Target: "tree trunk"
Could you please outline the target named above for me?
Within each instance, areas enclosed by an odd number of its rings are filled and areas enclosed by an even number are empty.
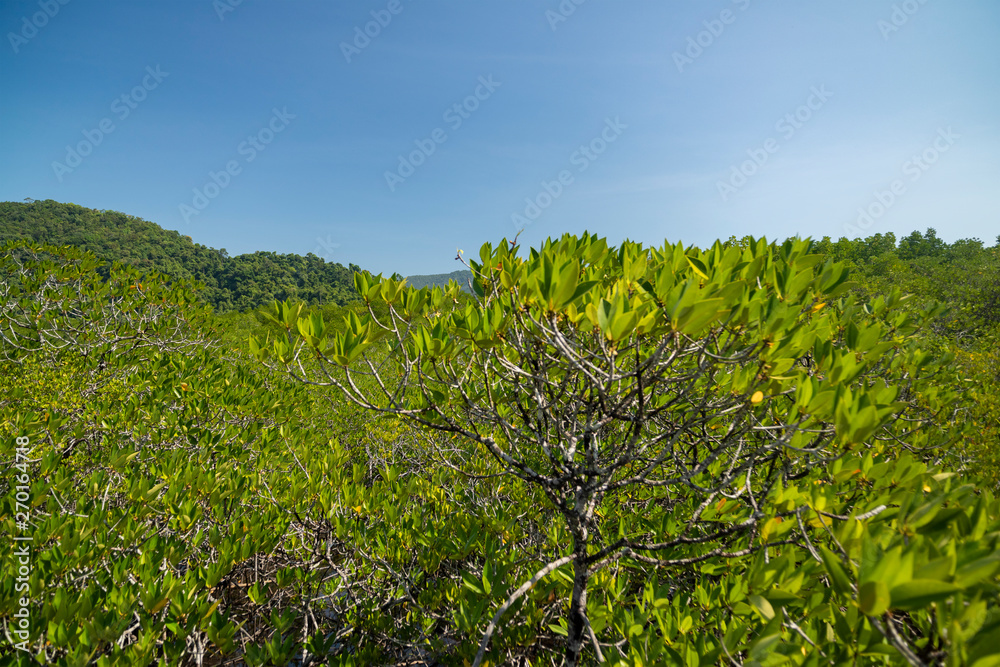
[[[586,614],[587,602],[587,587],[589,578],[588,565],[585,561],[587,554],[586,544],[578,542],[575,549],[577,557],[574,563],[574,587],[567,621],[568,625],[567,645],[564,663],[565,667],[577,667],[585,641],[587,624]]]

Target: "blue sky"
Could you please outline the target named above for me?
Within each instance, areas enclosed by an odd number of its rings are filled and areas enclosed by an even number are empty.
[[[786,0],[485,0],[481,1],[381,0],[355,2],[4,0],[0,2],[0,200],[49,199],[135,214],[232,254],[262,250],[315,254],[381,272],[432,273],[456,270],[455,249],[473,250],[523,229],[522,243],[589,229],[616,242],[626,238],[659,245],[664,238],[702,245],[731,236],[863,236],[933,227],[947,240],[976,236],[991,243],[1000,232],[1000,4],[992,0],[845,0],[821,3]]]

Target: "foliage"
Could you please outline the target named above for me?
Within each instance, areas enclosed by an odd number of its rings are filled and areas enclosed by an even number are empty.
[[[950,488],[948,474],[930,473],[908,451],[927,459],[952,441],[958,394],[933,382],[952,358],[925,348],[918,327],[940,316],[941,308],[908,310],[898,289],[867,303],[841,296],[849,287],[844,266],[812,253],[809,242],[718,244],[706,251],[669,244],[652,249],[628,242],[615,249],[593,236],[564,236],[521,258],[514,244],[486,245],[471,266],[477,300],[460,304],[458,287],[415,290],[396,280],[357,274],[354,283],[371,311],[361,317],[350,312],[341,331],[330,331],[323,317],[286,304],[276,304],[273,320],[287,332],[272,342],[251,341],[251,351],[302,380],[332,387],[365,409],[404,417],[435,433],[452,434],[471,447],[466,467],[488,457],[507,482],[524,484],[556,523],[546,539],[520,547],[542,566],[466,619],[483,634],[473,664],[481,664],[502,621],[515,633],[533,618],[523,596],[552,574],[568,582],[563,616],[552,629],[565,637],[565,664],[576,664],[589,649],[592,658],[640,665],[667,655],[680,664],[713,664],[718,660],[811,663],[834,654],[872,665],[894,656],[918,665],[929,658],[957,663],[992,654],[994,625],[975,620],[996,606],[997,504],[984,492],[965,530],[930,521],[945,508],[950,521],[964,512],[972,487]],[[702,613],[690,614],[691,593],[729,581],[742,596],[745,579],[751,580],[742,610],[715,597],[700,598]],[[902,568],[880,588],[867,568],[880,553],[932,570]],[[653,580],[637,606],[634,585],[649,575]],[[766,596],[771,585],[786,587],[776,606]],[[910,515],[919,491],[935,494]],[[468,587],[491,598],[485,568],[481,585]],[[956,574],[959,562],[978,573],[968,579]],[[921,533],[925,515],[938,533]],[[685,614],[675,627],[664,614]],[[950,552],[951,566],[933,567]]]
[[[996,444],[1000,439],[1000,396],[993,389],[1000,378],[997,350],[1000,345],[1000,245],[986,247],[979,239],[962,239],[949,244],[939,238],[933,228],[922,233],[915,231],[898,242],[893,234],[878,234],[865,239],[850,240],[843,238],[835,243],[826,237],[817,244],[817,249],[847,263],[857,284],[856,291],[863,298],[873,298],[897,287],[910,296],[907,307],[917,310],[935,302],[946,307],[931,322],[925,340],[930,348],[954,351],[956,364],[942,381],[967,398],[955,425],[963,430],[958,446],[945,452],[948,465],[980,479],[995,489],[1000,489],[1000,456]]]
[[[170,661],[193,650],[192,633],[230,652],[240,624],[254,632],[262,621],[240,588],[261,557],[270,559],[281,534],[274,506],[253,494],[255,442],[267,442],[274,423],[264,416],[260,380],[213,357],[196,326],[205,309],[196,305],[190,285],[170,284],[128,266],[110,267],[108,281],[99,278],[96,258],[73,250],[22,245],[5,248],[2,262],[4,382],[9,388],[0,413],[5,470],[19,470],[18,480],[30,485],[28,509],[15,508],[11,476],[3,478],[3,523],[12,536],[16,513],[27,511],[32,559],[27,591],[17,590],[6,561],[1,612],[10,620],[21,597],[30,600],[30,633],[22,638],[40,663],[147,664],[155,655]],[[14,467],[14,436],[30,438],[30,461]]]
[[[923,303],[934,301],[947,305],[948,309],[934,325],[935,332],[964,347],[973,347],[995,335],[1000,324],[1000,244],[989,249],[978,239],[964,239],[948,244],[938,237],[934,229],[928,229],[925,234],[915,231],[897,243],[892,233],[852,241],[844,238],[834,243],[827,237],[817,243],[817,250],[847,263],[862,293],[873,296],[885,293],[895,286],[915,297],[915,302]]]
[[[93,256],[66,249],[20,245],[6,248],[0,282],[4,291],[2,384],[5,391],[0,407],[1,462],[17,475],[1,479],[3,528],[12,536],[22,513],[32,540],[26,591],[16,590],[16,564],[4,559],[0,619],[11,630],[23,596],[31,620],[19,664],[140,664],[161,663],[286,664],[290,661],[377,664],[403,652],[412,656],[449,655],[465,640],[470,592],[461,582],[482,563],[482,553],[502,552],[502,543],[521,534],[518,517],[495,512],[497,490],[430,468],[411,432],[393,423],[377,423],[351,409],[330,412],[303,388],[249,366],[239,354],[224,349],[198,325],[204,309],[194,305],[189,285],[167,285],[126,266],[109,267],[109,280],[100,279]],[[15,459],[15,437],[29,437],[32,449],[26,463]],[[14,483],[29,485],[29,507],[15,505]],[[505,563],[517,573],[525,566],[510,559]],[[345,445],[330,435],[343,433]]]
[[[408,276],[406,280],[409,285],[418,289],[425,287],[434,287],[432,286],[446,287],[450,281],[454,281],[460,284],[464,290],[471,291],[468,286],[471,282],[472,278],[472,274],[467,270],[460,270],[445,274],[435,274]]]
[[[18,590],[18,563],[8,554],[0,568],[0,622],[8,633],[0,654],[15,664],[471,665],[492,626],[481,664],[553,664],[573,634],[580,561],[588,559],[582,661],[620,665],[809,664],[997,664],[1000,503],[973,481],[996,435],[996,358],[980,330],[957,341],[936,325],[947,315],[892,290],[868,296],[864,274],[853,288],[836,264],[817,257],[807,242],[722,244],[705,251],[680,246],[608,248],[599,239],[566,237],[521,257],[514,247],[489,248],[472,267],[481,293],[471,298],[456,287],[416,290],[363,274],[356,283],[365,298],[343,305],[274,304],[271,313],[208,313],[191,283],[127,265],[102,265],[91,253],[21,242],[0,250],[0,520],[7,535],[31,535],[27,591]],[[567,291],[566,259],[593,285]],[[30,626],[22,652],[15,644],[23,596]],[[577,499],[592,493],[588,523],[572,524]],[[547,484],[491,452],[489,445],[553,482]],[[32,441],[28,460],[15,458],[16,436]],[[243,351],[250,336],[273,372]],[[322,386],[338,383],[377,411]],[[317,386],[289,378],[280,354],[300,378],[321,381]],[[601,481],[624,484],[593,494]],[[27,508],[14,492],[27,484]]]

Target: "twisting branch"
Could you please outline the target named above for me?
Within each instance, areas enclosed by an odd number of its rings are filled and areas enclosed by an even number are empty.
[[[489,643],[503,614],[521,597],[533,587],[543,578],[556,569],[575,560],[576,555],[569,555],[552,562],[539,570],[527,581],[514,591],[500,607],[491,620],[480,642],[478,651],[471,667],[479,667],[484,656]]]

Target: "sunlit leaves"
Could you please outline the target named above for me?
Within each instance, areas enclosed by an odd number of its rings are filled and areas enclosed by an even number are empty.
[[[705,250],[668,243],[656,248],[565,235],[525,254],[509,243],[484,246],[472,263],[477,297],[460,294],[456,286],[415,290],[400,279],[355,274],[360,307],[320,313],[287,301],[274,304],[266,335],[252,329],[251,353],[371,400],[371,415],[335,394],[302,387],[216,352],[120,357],[130,381],[92,385],[84,401],[80,358],[68,367],[24,359],[43,378],[9,393],[4,429],[49,429],[55,436],[39,454],[34,494],[45,571],[31,580],[50,650],[66,655],[84,640],[145,663],[182,653],[193,635],[214,658],[236,650],[247,663],[288,662],[310,654],[360,664],[385,664],[409,657],[470,662],[487,623],[507,596],[547,562],[574,549],[580,524],[590,530],[589,554],[607,548],[608,563],[589,578],[586,615],[611,664],[717,664],[728,659],[766,664],[876,664],[899,653],[878,629],[891,622],[915,649],[933,644],[957,659],[990,660],[995,650],[995,599],[1000,507],[990,494],[930,465],[931,419],[950,419],[957,393],[934,379],[948,369],[948,356],[916,335],[923,317],[894,293],[867,302],[839,295],[847,274],[810,251],[809,242],[716,244]],[[564,612],[575,587],[571,563],[545,575],[508,609],[486,655],[492,665],[512,656],[546,656],[571,629]],[[651,481],[608,488],[584,523],[565,520],[594,481]],[[136,620],[141,624],[128,647],[111,646]],[[380,411],[417,418],[434,429],[422,429]],[[159,289],[146,278],[142,290],[121,288],[138,297]],[[80,516],[62,509],[71,497]]]

